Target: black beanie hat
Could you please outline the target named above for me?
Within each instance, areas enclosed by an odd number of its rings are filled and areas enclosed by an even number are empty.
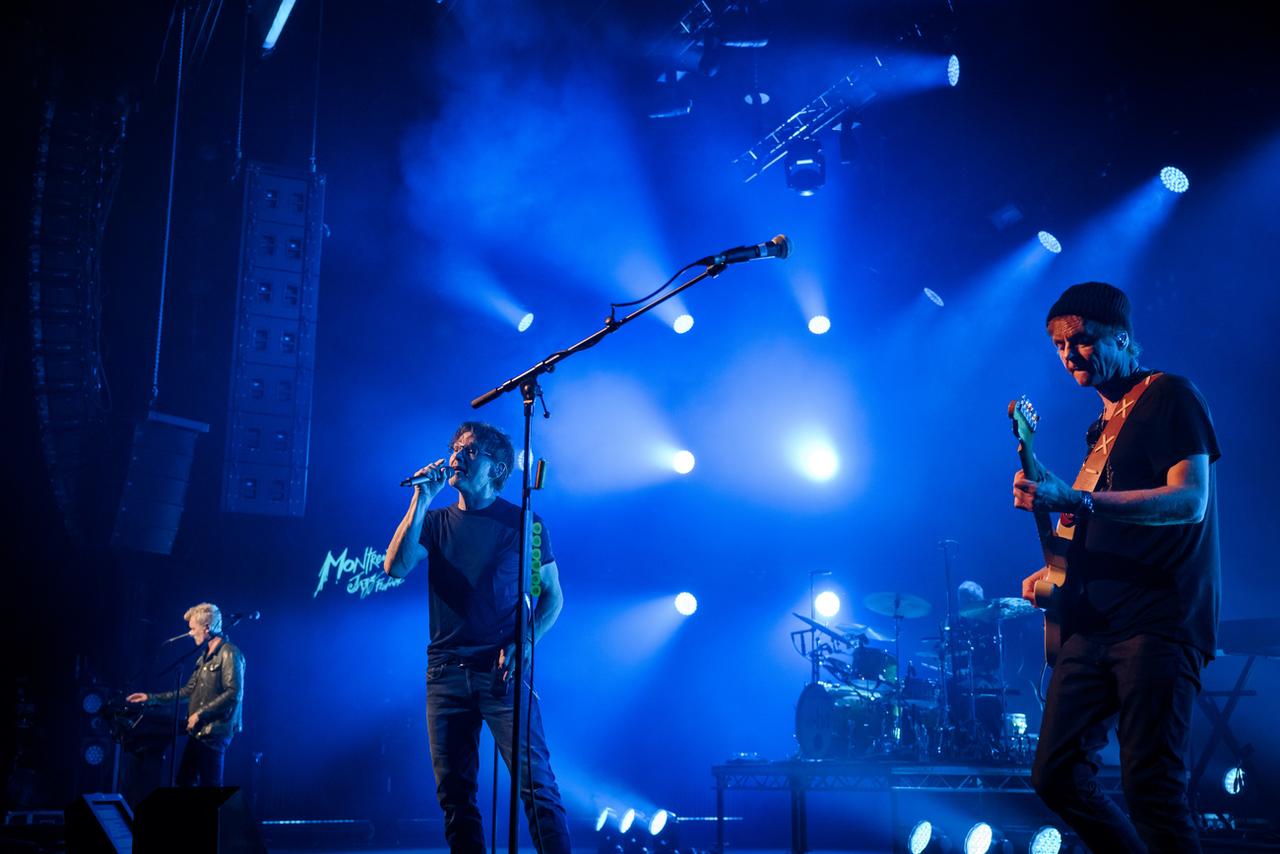
[[[1112,285],[1101,282],[1084,282],[1067,288],[1049,310],[1045,325],[1055,317],[1074,315],[1132,332],[1129,300],[1123,291]]]

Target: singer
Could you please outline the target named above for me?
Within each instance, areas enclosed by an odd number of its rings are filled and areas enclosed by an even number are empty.
[[[192,639],[198,647],[207,645],[186,685],[177,692],[133,693],[126,698],[128,703],[168,704],[185,701],[189,704],[186,725],[188,735],[175,781],[180,786],[222,786],[225,754],[235,733],[241,731],[245,662],[243,654],[223,633],[221,612],[215,604],[201,603],[188,609],[184,615]]]
[[[427,558],[430,636],[426,682],[426,710],[431,757],[448,845],[453,852],[485,851],[482,819],[477,804],[478,743],[481,723],[486,722],[510,769],[514,700],[512,681],[519,566],[520,507],[498,496],[514,466],[514,451],[509,436],[489,424],[465,421],[454,433],[447,456],[417,471],[411,502],[387,549],[384,570],[399,579]],[[528,726],[528,754],[521,756],[520,790],[532,839],[541,854],[570,851],[566,814],[550,764],[537,695],[529,692],[530,702],[521,723]],[[551,628],[563,606],[557,566],[545,527],[541,531],[540,592],[527,625],[526,651]],[[459,493],[456,503],[429,511],[428,505],[447,483]]]

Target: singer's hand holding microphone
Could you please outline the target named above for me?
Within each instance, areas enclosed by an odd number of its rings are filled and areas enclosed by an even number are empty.
[[[428,500],[432,499],[440,492],[456,470],[450,467],[443,458],[418,470],[411,477],[403,479],[401,486],[415,486],[418,492]]]

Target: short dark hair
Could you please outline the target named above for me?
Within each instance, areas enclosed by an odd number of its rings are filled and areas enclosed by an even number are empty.
[[[457,442],[467,433],[471,433],[474,438],[474,442],[482,452],[489,456],[496,462],[505,463],[504,471],[493,479],[495,488],[500,491],[514,469],[514,449],[509,436],[499,428],[485,422],[465,421],[457,428],[451,440],[451,447],[456,446]]]

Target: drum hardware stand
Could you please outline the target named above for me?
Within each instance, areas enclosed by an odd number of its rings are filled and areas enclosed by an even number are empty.
[[[815,576],[832,576],[832,570],[809,570],[809,591],[810,619],[816,622],[815,583]],[[816,627],[809,630],[812,635],[812,646],[813,650],[811,683],[817,683],[820,678],[820,667],[819,646]]]
[[[893,745],[895,749],[900,748],[902,740],[903,710],[904,676],[901,654],[901,636],[903,615],[899,613],[894,613],[895,683],[892,695],[893,709],[893,718],[892,733]]]
[[[998,734],[999,742],[997,746],[998,751],[1002,756],[1006,756],[1010,753],[1009,734],[1005,732],[1007,709],[1007,683],[1005,675],[1005,658],[1003,632],[1004,619],[997,614],[996,625],[997,661],[997,671],[1000,712],[1000,729]]]
[[[953,595],[951,565],[951,546],[958,545],[957,541],[949,539],[941,539],[938,544],[943,553],[944,579],[946,594],[946,602],[943,625],[940,632],[942,639],[942,654],[940,662],[940,709],[938,741],[935,752],[940,756],[946,756],[948,749],[948,735],[952,729],[952,725],[949,692],[950,677],[955,671],[953,656]]]

